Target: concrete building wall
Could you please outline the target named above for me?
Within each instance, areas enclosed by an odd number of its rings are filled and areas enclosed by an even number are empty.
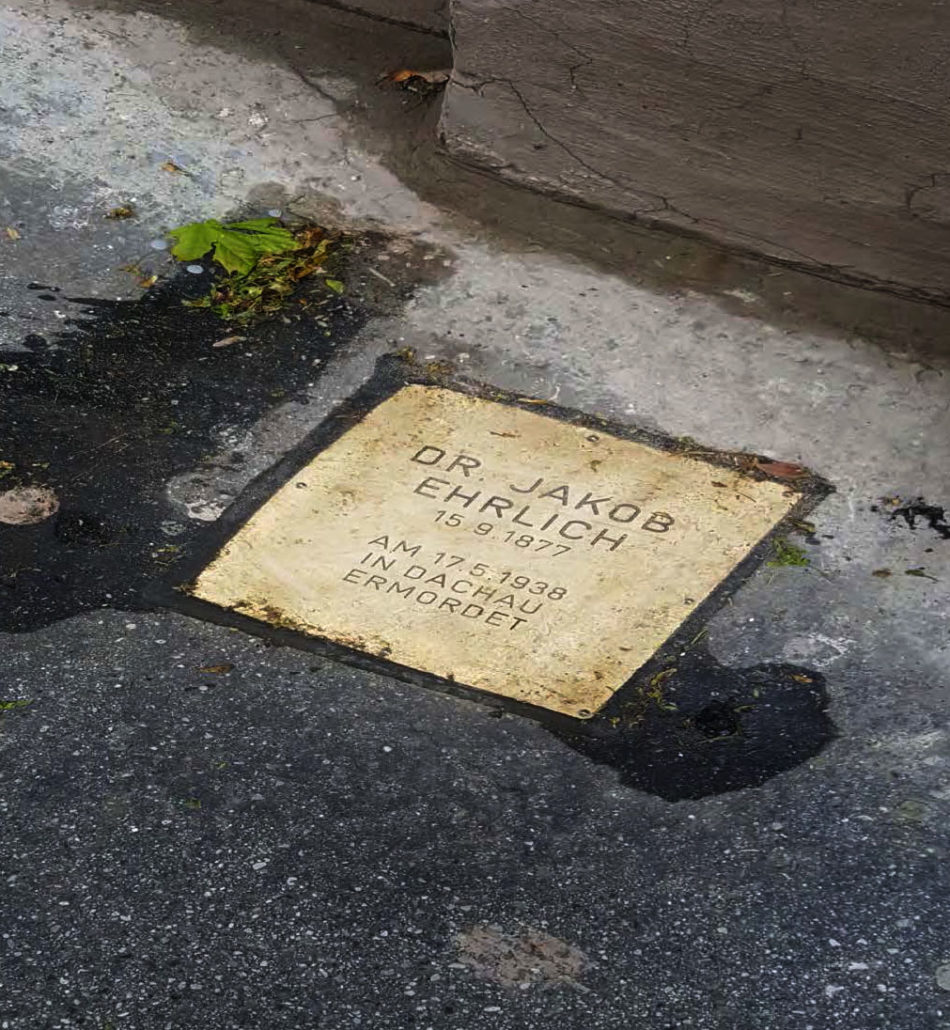
[[[449,25],[449,0],[316,0],[325,5],[364,14],[368,16],[429,31],[447,34]]]
[[[447,90],[442,120],[443,140],[454,155],[531,186],[638,218],[697,233],[847,279],[888,284],[902,291],[950,300],[950,74],[945,52],[950,34],[950,4],[930,0],[582,0],[451,0],[456,79]]]

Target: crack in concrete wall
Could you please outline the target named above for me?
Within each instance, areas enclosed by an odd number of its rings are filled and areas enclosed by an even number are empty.
[[[342,0],[312,0],[325,6],[362,15],[376,21],[397,26],[419,32],[445,37],[449,34],[448,0],[353,0],[349,2]]]
[[[805,0],[760,6],[748,0],[679,0],[661,8],[636,0],[621,10],[607,0],[593,0],[582,9],[564,0],[539,5],[533,0],[452,0],[452,33],[457,68],[447,91],[440,132],[451,155],[567,200],[692,233],[839,279],[950,304],[950,173],[928,169],[950,167],[950,143],[944,129],[949,113],[950,76],[938,58],[940,30],[950,31],[950,11],[939,11],[926,0],[913,0],[902,11],[866,10],[853,0],[832,14]]]

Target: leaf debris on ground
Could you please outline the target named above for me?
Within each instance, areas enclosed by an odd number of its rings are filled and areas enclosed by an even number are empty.
[[[775,567],[790,566],[807,567],[810,563],[805,551],[801,548],[791,543],[785,537],[778,537],[773,542],[775,558],[767,563],[770,566]]]
[[[214,259],[228,272],[244,274],[251,272],[262,257],[269,254],[279,254],[296,249],[298,245],[294,235],[273,216],[224,224],[216,219],[190,223],[169,231],[169,235],[176,241],[172,249],[173,256],[180,261],[194,261],[211,252]]]
[[[753,466],[756,470],[766,475],[781,479],[799,479],[808,476],[808,470],[802,466],[791,462],[775,461],[763,461],[759,459],[754,459]]]
[[[182,557],[184,550],[183,545],[173,544],[168,544],[160,547],[152,553],[152,557],[156,563],[162,566],[170,566],[176,562]]]
[[[128,273],[134,277],[137,285],[143,289],[148,289],[157,282],[159,277],[155,274],[147,272],[137,263],[120,266],[120,270]]]
[[[406,69],[399,69],[381,77],[380,82],[385,82],[413,92],[430,93],[439,91],[444,88],[451,76],[451,69],[422,70]]]
[[[278,314],[292,298],[303,309],[328,300],[327,294],[314,291],[302,292],[299,287],[304,280],[320,276],[326,289],[335,295],[343,294],[345,286],[341,279],[326,276],[326,264],[340,236],[314,224],[293,230],[284,227],[277,218],[269,217],[225,224],[213,219],[180,227],[169,234],[177,241],[171,253],[181,261],[197,260],[209,252],[228,274],[217,280],[206,296],[185,303],[192,307],[207,308],[224,320],[244,324]],[[238,341],[239,337],[226,337],[213,346],[224,346]]]

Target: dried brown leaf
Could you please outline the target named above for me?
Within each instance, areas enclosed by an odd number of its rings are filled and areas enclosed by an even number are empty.
[[[449,79],[451,74],[451,69],[425,70],[418,70],[402,69],[393,72],[386,77],[395,84],[405,83],[412,79],[420,79],[431,85],[438,85],[446,83]]]
[[[757,470],[767,475],[782,479],[798,479],[808,475],[807,469],[795,463],[776,461],[761,461],[757,460],[754,466]]]

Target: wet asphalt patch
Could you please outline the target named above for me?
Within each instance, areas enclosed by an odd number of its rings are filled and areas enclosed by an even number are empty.
[[[950,541],[950,525],[944,506],[928,503],[923,497],[919,497],[914,500],[903,503],[893,511],[890,517],[892,521],[900,520],[910,529],[926,528],[935,533],[941,539]]]
[[[23,341],[29,352],[6,355],[0,374],[0,490],[37,485],[54,491],[60,505],[55,516],[32,525],[3,526],[0,538],[0,630],[29,631],[62,618],[102,606],[136,608],[148,582],[183,556],[200,525],[175,511],[163,495],[170,478],[215,460],[221,449],[220,432],[250,427],[272,408],[299,395],[319,377],[325,360],[366,322],[366,312],[345,298],[334,299],[318,311],[323,323],[304,313],[246,329],[233,329],[206,310],[187,308],[182,302],[207,293],[211,276],[182,272],[133,301],[82,300],[84,319],[71,321],[54,341],[32,334]],[[34,282],[30,288],[55,302],[58,289]],[[247,339],[218,349],[211,345],[231,333]],[[245,459],[235,452],[230,459],[238,465]]]
[[[701,643],[684,653],[667,652],[633,690],[609,705],[593,723],[586,724],[582,734],[560,725],[552,731],[573,749],[617,770],[621,783],[671,801],[695,799],[759,785],[817,755],[837,734],[827,711],[829,700],[823,676],[811,669],[785,664],[766,664],[736,669],[719,664]]]

